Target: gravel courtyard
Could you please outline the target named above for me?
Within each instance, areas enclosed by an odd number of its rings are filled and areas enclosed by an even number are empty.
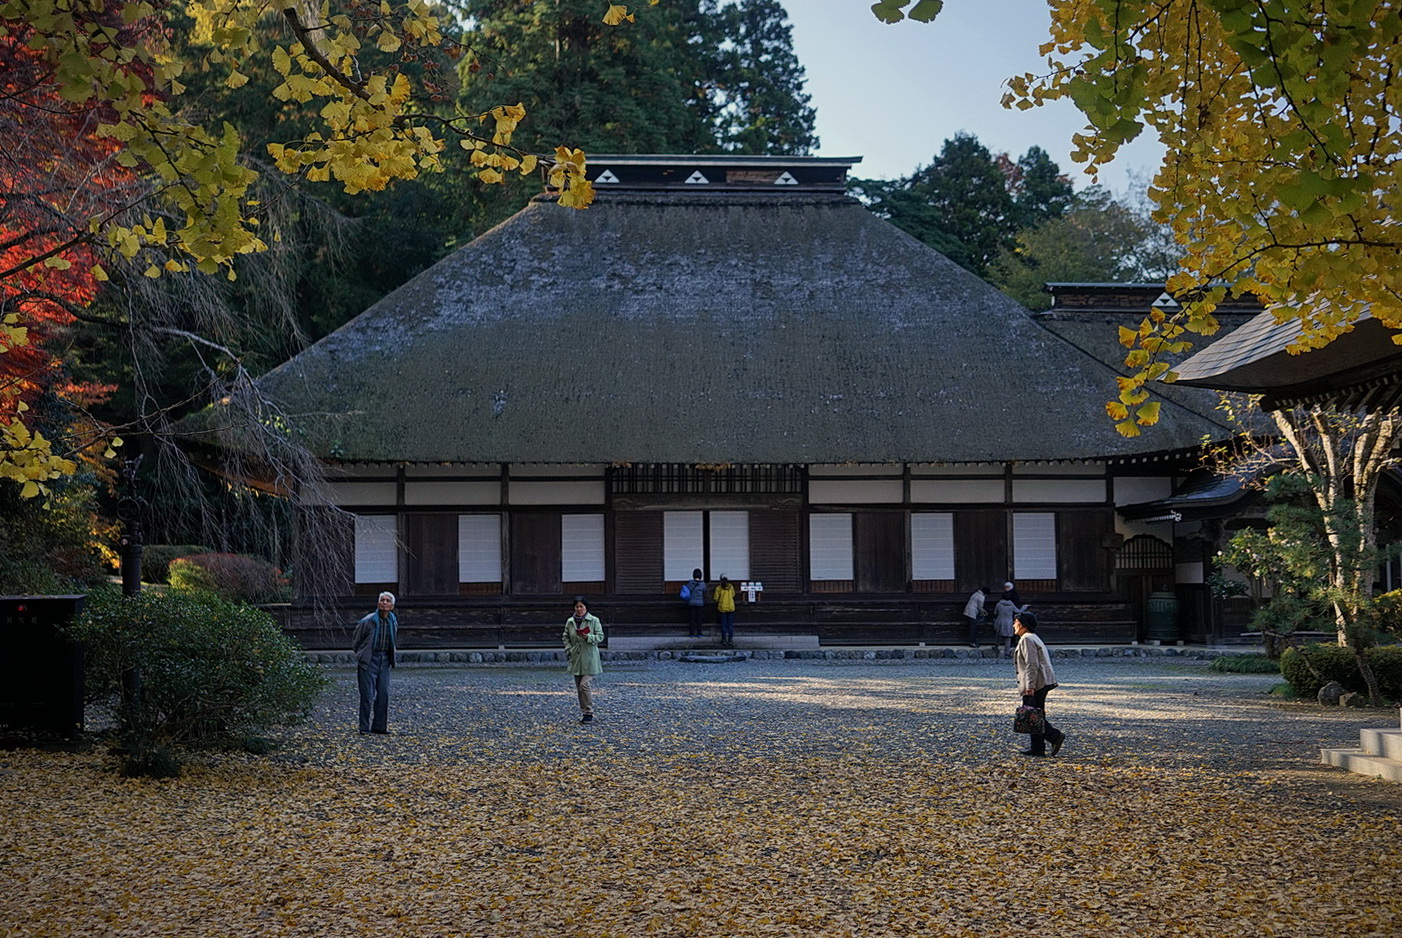
[[[1049,714],[1070,736],[1058,758],[1020,759],[1009,716],[1017,701],[1010,664],[991,660],[610,662],[596,689],[596,724],[579,726],[571,681],[560,666],[401,667],[395,674],[389,737],[356,734],[354,671],[339,668],[308,725],[290,730],[273,757],[213,757],[174,781],[118,779],[99,754],[1,753],[0,935],[651,936],[1128,935],[1396,937],[1402,916],[1402,787],[1317,766],[1319,747],[1354,744],[1359,727],[1394,724],[1397,712],[1328,710],[1267,695],[1278,678],[1213,673],[1202,660],[1059,659]]]
[[[1027,739],[1011,733],[1011,714],[1018,700],[1011,661],[930,659],[869,662],[785,659],[708,664],[676,661],[610,662],[595,684],[596,724],[581,728],[571,680],[561,666],[400,667],[392,676],[391,737],[371,739],[348,755],[404,763],[442,764],[614,756],[851,756],[946,759],[971,765],[1008,758]],[[1211,672],[1207,661],[1188,659],[1056,658],[1060,687],[1048,697],[1048,716],[1071,736],[1059,760],[1126,766],[1203,768],[1218,771],[1312,771],[1321,746],[1356,745],[1358,729],[1393,717],[1279,701],[1266,693],[1280,677]],[[285,755],[323,764],[347,757],[344,740],[355,735],[356,688],[353,669],[330,669],[336,682],[313,716],[314,733],[300,734]]]

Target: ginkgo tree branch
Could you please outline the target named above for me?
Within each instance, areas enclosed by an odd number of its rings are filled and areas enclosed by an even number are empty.
[[[1302,344],[1328,343],[1365,310],[1384,325],[1402,329],[1402,245],[1397,236],[1395,193],[1402,189],[1402,102],[1402,11],[1396,4],[1302,3],[1292,0],[1202,3],[1197,0],[1051,0],[1051,31],[1045,72],[1012,77],[1004,105],[1024,109],[1069,97],[1087,119],[1087,129],[1073,136],[1073,159],[1095,172],[1148,127],[1157,133],[1167,152],[1147,194],[1181,246],[1180,270],[1166,285],[1175,294],[1200,296],[1177,318],[1145,318],[1139,330],[1129,330],[1126,363],[1131,372],[1106,410],[1124,435],[1135,435],[1159,418],[1147,387],[1164,354],[1178,354],[1190,346],[1183,332],[1209,334],[1217,327],[1212,311],[1223,296],[1251,293],[1280,316],[1300,320]],[[933,18],[944,4],[880,0],[872,11],[886,22]]]
[[[35,246],[25,257],[7,250],[0,273],[0,303],[11,309],[21,277],[52,270],[88,280],[80,298],[54,303],[63,291],[49,289],[46,306],[75,321],[111,265],[134,260],[150,279],[188,269],[235,278],[234,258],[267,249],[257,227],[260,212],[251,194],[262,167],[242,151],[238,128],[227,122],[205,128],[180,107],[188,49],[173,49],[163,0],[0,0],[0,41],[7,52],[5,106],[49,135],[18,134],[28,149],[18,158],[66,170],[63,158],[78,153],[75,172],[52,174],[73,189],[59,192],[40,171],[29,174],[23,196],[34,200],[31,218],[52,217],[22,232],[0,232],[6,244]],[[404,62],[431,55],[460,55],[458,40],[444,37],[443,9],[420,0],[380,0],[377,12],[362,14],[354,4],[316,0],[188,0],[179,7],[188,19],[188,43],[236,89],[250,81],[239,69],[246,63],[270,65],[279,78],[272,97],[308,115],[317,126],[298,143],[267,145],[272,171],[314,183],[334,179],[352,195],[439,170],[449,131],[467,151],[477,180],[493,185],[513,171],[529,176],[543,162],[547,188],[556,192],[560,206],[585,209],[594,197],[583,151],[559,146],[549,157],[523,153],[511,145],[512,132],[527,115],[520,105],[504,104],[476,116],[491,129],[473,132],[465,122],[439,122],[417,113],[415,102],[441,93],[441,88],[403,68]],[[13,415],[0,442],[0,477],[21,480],[26,498],[43,491],[42,480],[73,470],[70,464],[51,459],[42,436]],[[8,314],[0,324],[0,354],[36,354],[26,326]],[[265,40],[258,21],[267,13],[281,13],[290,41]],[[235,351],[191,332],[165,332],[232,357]],[[357,53],[368,41],[390,56],[367,68]],[[601,2],[599,15],[610,24],[628,20],[620,5]],[[12,387],[0,402],[8,415],[23,414]],[[111,160],[82,173],[82,159]],[[8,123],[0,132],[13,147]]]
[[[60,256],[79,246],[92,243],[94,237],[86,232],[77,235],[53,247],[31,256],[21,262],[6,269],[0,270],[0,280],[24,271],[36,265]]]
[[[321,47],[321,40],[310,35],[314,30],[303,24],[296,6],[289,6],[283,10],[283,15],[292,30],[302,43],[307,55],[331,78],[351,93],[365,101],[370,101],[371,97],[363,82],[358,82],[345,74],[327,58]],[[316,27],[317,32],[325,27]]]

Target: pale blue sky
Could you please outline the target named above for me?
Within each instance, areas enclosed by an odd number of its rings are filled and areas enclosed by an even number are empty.
[[[1026,111],[1006,110],[1000,104],[1006,78],[1029,71],[1040,74],[1047,69],[1037,49],[1047,37],[1048,9],[1045,0],[949,0],[933,25],[906,21],[892,25],[881,24],[870,11],[871,0],[780,0],[792,23],[795,51],[807,74],[807,90],[816,108],[821,157],[863,156],[853,173],[865,178],[890,178],[907,174],[936,155],[945,140],[961,130],[971,132],[994,153],[1009,152],[1015,159],[1033,145],[1042,146],[1081,189],[1090,180],[1070,158],[1072,134],[1084,127],[1084,119],[1068,101]],[[1100,182],[1118,193],[1129,188],[1131,170],[1147,181],[1162,155],[1158,143],[1142,136],[1101,172]]]

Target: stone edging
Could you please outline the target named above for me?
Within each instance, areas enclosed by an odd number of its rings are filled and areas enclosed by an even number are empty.
[[[970,659],[1002,661],[986,651],[964,648],[831,648],[790,650],[727,650],[724,655],[731,660],[775,660],[779,659],[871,661],[875,660]],[[397,664],[408,666],[471,665],[514,663],[565,663],[566,657],[564,650],[407,650],[396,653]],[[1192,660],[1206,660],[1252,652],[1202,648],[1183,648],[1172,646],[1112,646],[1061,648],[1053,646],[1048,649],[1053,658],[1182,658]],[[709,656],[703,649],[677,650],[601,651],[602,661],[668,661]],[[356,662],[350,651],[314,651],[306,653],[308,661],[321,664],[351,666]]]

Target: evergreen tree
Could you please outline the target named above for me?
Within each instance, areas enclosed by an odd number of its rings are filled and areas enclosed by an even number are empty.
[[[1059,217],[1075,203],[1075,193],[1070,179],[1062,173],[1059,167],[1041,147],[1033,146],[1014,163],[1005,156],[999,158],[1005,167],[1008,189],[1013,198],[1015,222],[1019,228],[1031,228],[1049,219]]]
[[[717,84],[719,144],[723,150],[734,153],[804,155],[818,146],[814,131],[815,113],[803,88],[806,75],[792,48],[792,31],[785,10],[777,0],[741,0],[719,11],[721,58]]]
[[[1156,264],[1149,249],[1156,226],[1148,217],[1116,201],[1106,190],[1095,185],[1075,196],[1067,209],[1017,233],[1015,246],[1003,250],[989,265],[986,279],[1032,310],[1048,309],[1052,297],[1043,289],[1048,282],[1103,282],[1156,281],[1164,279],[1169,272]]]
[[[993,155],[974,135],[962,131],[944,142],[941,151],[930,163],[906,177],[890,180],[854,180],[851,189],[874,212],[977,275],[988,276],[993,261],[1008,252],[1017,253],[1020,233],[1060,218],[1072,207],[1080,205],[1071,183],[1043,148],[1033,146],[1015,162],[1008,154]]]
[[[462,107],[470,112],[504,101],[524,104],[528,117],[516,132],[515,142],[526,149],[540,149],[563,141],[591,152],[804,154],[816,146],[815,113],[803,88],[804,72],[795,55],[787,15],[777,0],[745,0],[719,8],[715,0],[677,0],[639,10],[635,20],[622,29],[604,25],[592,0],[523,4],[509,0],[467,0],[466,9],[474,24],[466,39],[468,53],[459,69],[463,82]]]
[[[945,141],[940,154],[910,176],[887,182],[858,182],[855,187],[858,195],[868,201],[873,211],[981,277],[992,259],[1003,249],[1012,245],[1018,212],[1009,184],[1009,176],[990,152],[974,135],[962,132]]]
[[[715,107],[705,81],[711,66],[715,0],[673,0],[648,9],[626,28],[605,26],[595,0],[569,0],[524,4],[514,0],[467,0],[465,7],[474,24],[465,41],[469,51],[458,69],[463,79],[462,107],[472,113],[503,102],[524,104],[528,119],[518,127],[513,143],[524,149],[537,151],[562,143],[592,152],[675,153],[703,152],[715,148]]]

